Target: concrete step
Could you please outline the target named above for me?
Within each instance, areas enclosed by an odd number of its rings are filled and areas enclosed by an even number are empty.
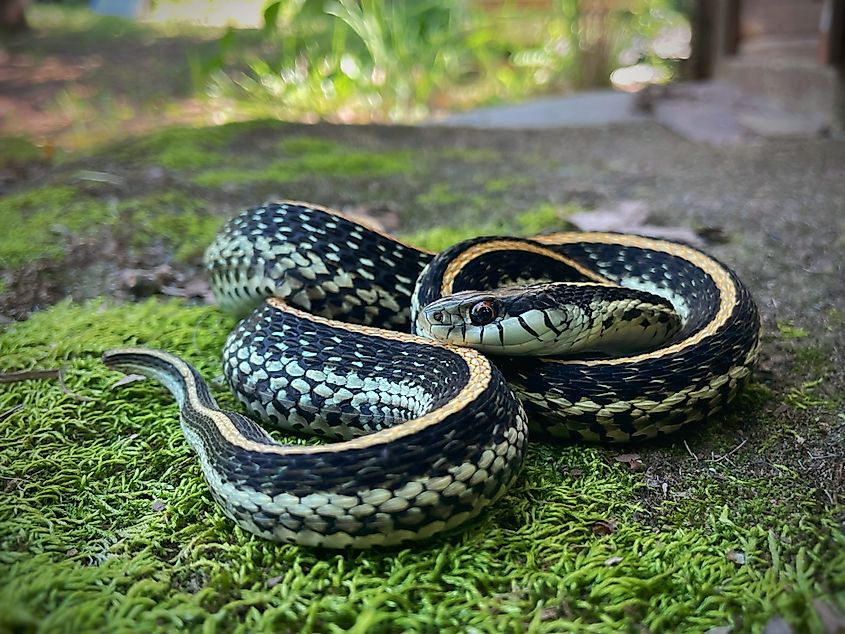
[[[742,55],[724,62],[716,74],[721,80],[740,88],[745,92],[770,99],[787,110],[800,115],[818,119],[826,125],[831,126],[835,124],[838,93],[841,87],[834,67],[822,65],[813,59],[800,56],[762,55],[758,52],[753,55]]]

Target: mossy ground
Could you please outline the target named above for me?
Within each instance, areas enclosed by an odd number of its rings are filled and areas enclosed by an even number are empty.
[[[845,538],[843,534],[843,366],[839,341],[845,322],[837,268],[841,260],[829,237],[842,218],[841,150],[831,141],[785,142],[718,153],[688,144],[654,127],[542,134],[369,127],[293,126],[260,121],[208,129],[174,129],[57,164],[0,199],[0,222],[25,229],[0,235],[0,306],[15,306],[28,320],[7,325],[0,336],[0,372],[64,367],[64,387],[54,379],[0,385],[0,631],[166,631],[182,625],[197,631],[705,631],[731,625],[735,631],[759,631],[777,615],[800,631],[823,631],[831,609],[845,610]],[[211,501],[194,457],[179,431],[175,406],[164,390],[149,382],[111,388],[118,377],[98,362],[102,349],[141,342],[180,353],[211,380],[218,375],[220,348],[233,322],[213,307],[173,301],[54,303],[63,296],[113,295],[121,267],[168,265],[195,274],[201,251],[224,218],[253,203],[279,196],[394,215],[401,235],[434,250],[472,233],[532,233],[565,228],[568,212],[633,197],[647,202],[657,222],[693,227],[718,226],[733,240],[712,250],[735,267],[756,295],[766,325],[763,357],[754,382],[729,414],[663,444],[621,449],[533,444],[521,478],[506,497],[466,529],[404,549],[335,553],[265,543],[233,527]],[[200,176],[222,168],[253,174],[276,162],[286,162],[296,177],[198,183]],[[54,294],[28,304],[26,290],[47,281]],[[220,402],[235,407],[225,388],[215,388]],[[796,173],[795,164],[815,175],[811,183]],[[622,452],[639,454],[638,460],[616,460]],[[817,271],[809,285],[800,270]]]
[[[639,495],[648,478],[613,459],[617,451],[580,446],[533,445],[520,481],[499,504],[465,530],[404,549],[335,553],[267,543],[233,527],[209,498],[197,464],[179,431],[176,408],[165,391],[147,382],[112,388],[119,375],[105,370],[98,357],[108,347],[138,343],[179,351],[209,377],[217,376],[219,350],[233,322],[212,308],[148,301],[137,305],[62,304],[9,328],[0,341],[0,355],[6,368],[65,367],[65,389],[53,381],[7,385],[0,395],[0,412],[6,412],[0,449],[5,495],[0,506],[3,625],[19,631],[151,630],[183,626],[211,631],[314,631],[349,628],[359,632],[390,630],[565,631],[589,624],[592,631],[621,631],[637,623],[653,631],[700,631],[725,624],[752,631],[780,613],[797,627],[821,628],[813,600],[837,601],[833,590],[845,583],[845,539],[819,500],[788,469],[773,482],[732,474],[729,465],[711,461],[713,477],[694,483],[688,497],[647,507]],[[231,406],[232,396],[218,388],[218,398]]]

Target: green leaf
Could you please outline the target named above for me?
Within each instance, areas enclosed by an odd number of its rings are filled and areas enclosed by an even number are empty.
[[[275,30],[277,24],[278,16],[281,6],[281,0],[278,0],[270,3],[264,8],[263,17],[264,22],[263,29],[265,33]]]

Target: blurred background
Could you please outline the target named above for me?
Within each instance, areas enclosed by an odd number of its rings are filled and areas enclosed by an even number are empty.
[[[442,119],[466,110],[518,102],[542,95],[563,96],[586,90],[609,89],[640,94],[640,98],[624,102],[648,112],[671,97],[671,82],[718,80],[720,91],[696,88],[674,96],[699,103],[680,118],[709,120],[718,127],[723,112],[701,112],[701,103],[718,101],[740,112],[740,122],[765,133],[828,132],[842,127],[843,4],[842,0],[387,0],[107,0],[42,2],[0,0],[3,37],[0,55],[0,132],[6,141],[39,152],[68,151],[170,124],[205,125],[255,118],[352,123],[412,123]],[[748,97],[768,100],[762,108],[748,109]]]

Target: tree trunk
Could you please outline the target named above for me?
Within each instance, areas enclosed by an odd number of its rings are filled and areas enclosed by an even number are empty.
[[[25,15],[25,10],[30,0],[0,0],[0,31],[8,33],[20,32],[28,29],[28,26]]]

